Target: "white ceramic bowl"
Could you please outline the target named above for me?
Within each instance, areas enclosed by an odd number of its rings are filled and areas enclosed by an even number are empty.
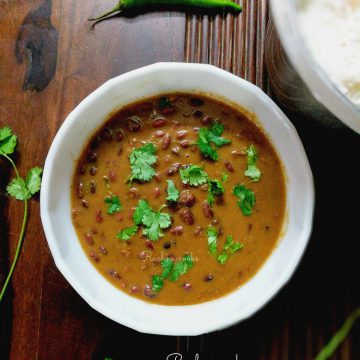
[[[303,147],[294,127],[273,101],[258,88],[250,83],[225,71],[209,65],[176,63],[158,63],[124,74],[105,83],[86,98],[70,113],[58,132],[51,146],[44,168],[41,193],[41,218],[49,246],[57,266],[66,279],[87,303],[101,313],[119,323],[142,332],[169,335],[196,335],[224,328],[249,317],[267,303],[291,277],[303,254],[311,232],[314,203],[313,177]],[[200,304],[187,306],[166,306],[153,304],[136,299],[117,289],[101,275],[87,258],[77,238],[71,219],[70,186],[75,162],[87,140],[103,122],[110,112],[136,100],[171,91],[196,92],[207,93],[239,104],[256,115],[275,147],[286,170],[287,184],[287,205],[288,219],[284,234],[278,245],[264,265],[252,279],[237,290],[221,298]]]
[[[305,43],[301,32],[298,14],[298,10],[301,0],[271,0],[270,3],[272,16],[274,20],[277,31],[283,46],[292,64],[308,88],[315,99],[345,124],[358,133],[360,133],[360,111],[332,82],[328,76],[324,71],[317,63]]]

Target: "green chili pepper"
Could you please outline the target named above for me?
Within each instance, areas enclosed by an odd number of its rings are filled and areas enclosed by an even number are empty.
[[[230,0],[120,0],[116,6],[98,17],[89,19],[90,21],[99,20],[104,18],[116,12],[120,12],[133,9],[139,7],[149,5],[177,5],[199,7],[211,9],[220,9],[237,12],[242,12],[242,7],[234,2]]]
[[[352,327],[358,318],[360,318],[360,306],[349,316],[343,325],[333,336],[329,342],[316,357],[314,360],[325,360],[331,357],[341,343],[342,343],[349,333]]]

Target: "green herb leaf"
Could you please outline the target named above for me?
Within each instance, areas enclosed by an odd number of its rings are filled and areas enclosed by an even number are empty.
[[[152,277],[152,291],[157,292],[159,292],[162,288],[164,285],[164,279],[159,275],[155,275],[153,276]]]
[[[163,213],[154,211],[145,200],[140,200],[138,205],[134,213],[133,218],[136,225],[140,225],[141,224],[145,226],[143,230],[143,234],[153,241],[157,240],[164,235],[161,230],[168,228],[171,224],[171,216],[167,213]]]
[[[25,181],[28,192],[32,195],[33,195],[39,191],[41,186],[41,177],[43,170],[43,169],[39,167],[35,167],[31,169],[30,169],[28,173]]]
[[[132,175],[128,181],[132,182],[133,180],[137,180],[142,182],[146,182],[151,180],[155,174],[155,169],[151,166],[156,163],[157,159],[156,152],[156,148],[153,143],[149,142],[141,147],[133,150],[130,155],[130,164]]]
[[[243,244],[238,242],[236,242],[233,240],[233,236],[229,235],[231,236],[227,236],[224,246],[224,250],[228,251],[231,254],[233,254],[238,251],[242,248],[243,248]]]
[[[201,153],[205,158],[209,158],[216,161],[219,157],[216,148],[220,147],[227,144],[231,143],[231,141],[222,137],[221,136],[224,130],[224,125],[219,122],[214,122],[210,128],[211,129],[205,128],[201,128],[198,133],[198,141],[197,143],[199,147]],[[212,147],[212,144],[214,144],[215,148]]]
[[[116,238],[121,239],[119,240],[125,241],[129,240],[131,237],[135,235],[138,229],[138,226],[136,225],[134,225],[124,229],[117,233]]]
[[[195,165],[190,165],[190,166],[184,169],[180,168],[180,175],[181,179],[184,184],[189,184],[192,186],[198,186],[203,184],[207,182],[208,176],[208,174],[204,171],[202,167]]]
[[[161,265],[163,269],[163,271],[161,275],[163,279],[167,279],[170,275],[173,268],[173,264],[174,264],[173,260],[169,258],[166,258],[161,261]]]
[[[173,269],[169,277],[169,280],[173,282],[178,280],[180,276],[186,274],[193,266],[193,261],[191,256],[189,255],[185,255],[181,260],[177,262],[173,265]]]
[[[226,252],[223,252],[217,256],[217,261],[222,265],[228,260],[229,256]]]
[[[171,107],[172,105],[169,99],[170,98],[165,97],[161,97],[158,102],[158,106],[159,110],[162,110],[168,107]]]
[[[136,208],[133,215],[133,219],[136,225],[140,225],[142,224],[142,220],[145,214],[152,211],[147,201],[143,200],[139,200],[138,206]]]
[[[256,200],[254,192],[246,187],[246,186],[242,184],[239,184],[234,186],[233,190],[233,194],[239,198],[238,204],[244,216],[250,216],[252,213]]]
[[[220,180],[209,180],[208,183],[209,187],[208,192],[208,202],[211,206],[213,204],[215,200],[215,196],[218,196],[223,194],[224,192],[224,188]]]
[[[8,127],[4,127],[0,129],[0,154],[2,154],[9,155],[13,153],[17,144],[17,139],[16,135],[13,134],[11,129]]]
[[[111,215],[122,210],[122,205],[118,196],[114,195],[107,197],[104,199],[105,205],[106,203],[108,207],[107,210],[107,214],[109,214]]]
[[[260,170],[256,165],[256,161],[258,160],[258,154],[257,150],[254,145],[251,145],[246,149],[245,153],[247,154],[247,161],[248,165],[244,175],[251,178],[253,182],[258,182],[260,179],[262,174]]]
[[[232,255],[238,251],[243,248],[243,244],[238,242],[234,241],[232,236],[227,236],[222,253],[218,255],[217,259],[220,264],[225,264],[226,262],[230,257]]]
[[[210,226],[207,231],[208,241],[208,245],[209,251],[211,254],[216,255],[217,251],[217,231],[214,227]]]
[[[225,182],[228,180],[229,175],[227,173],[223,173],[222,176],[222,181]]]
[[[170,201],[175,202],[179,199],[180,194],[175,185],[173,181],[171,180],[167,180],[167,191],[168,195],[166,198],[166,200]]]
[[[20,178],[13,178],[6,188],[9,195],[21,201],[30,199],[31,195],[28,191],[24,179]]]

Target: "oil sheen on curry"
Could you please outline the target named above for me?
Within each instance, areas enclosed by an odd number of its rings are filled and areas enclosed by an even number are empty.
[[[101,274],[114,285],[131,296],[154,303],[169,305],[186,305],[204,302],[220,297],[237,289],[255,274],[273,251],[281,234],[285,215],[285,183],[282,165],[272,145],[250,114],[207,96],[175,93],[150,98],[123,108],[111,115],[104,125],[89,141],[77,163],[72,186],[72,212],[73,222],[83,248],[89,259]]]

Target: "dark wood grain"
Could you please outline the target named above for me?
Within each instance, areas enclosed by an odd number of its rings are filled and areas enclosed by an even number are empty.
[[[359,137],[349,131],[334,132],[306,120],[297,114],[289,113],[290,118],[294,121],[304,142],[316,180],[317,202],[313,236],[309,247],[301,264],[291,282],[263,309],[250,319],[224,331],[193,338],[176,338],[140,334],[115,323],[92,310],[72,289],[55,267],[45,239],[40,221],[38,200],[30,201],[31,215],[21,257],[5,300],[0,306],[0,359],[30,360],[35,359],[102,359],[107,356],[119,359],[166,359],[167,353],[181,352],[184,359],[194,359],[197,352],[201,359],[236,359],[268,359],[311,360],[355,305],[360,305],[358,280],[359,270],[358,252],[359,232],[358,220],[360,197],[360,175],[355,173],[356,162],[360,155]],[[114,18],[92,26],[85,20],[88,16],[97,14],[111,6],[113,1],[78,0],[72,1],[52,1],[51,16],[44,14],[42,33],[45,39],[58,31],[58,45],[50,47],[45,59],[55,59],[54,76],[50,76],[40,92],[22,90],[28,64],[18,62],[15,56],[16,42],[28,15],[40,8],[48,0],[0,1],[0,125],[9,124],[21,139],[16,161],[23,175],[29,167],[43,163],[54,135],[69,112],[87,95],[107,79],[141,66],[160,61],[184,61],[211,63],[241,76],[267,90],[268,80],[264,59],[265,33],[268,20],[268,4],[266,0],[242,1],[245,11],[239,16],[194,14],[175,11],[145,12],[136,17]],[[2,283],[14,253],[20,226],[21,204],[6,198],[4,188],[11,175],[10,169],[0,160],[0,282]],[[340,360],[360,359],[360,329],[358,324],[333,359]]]

